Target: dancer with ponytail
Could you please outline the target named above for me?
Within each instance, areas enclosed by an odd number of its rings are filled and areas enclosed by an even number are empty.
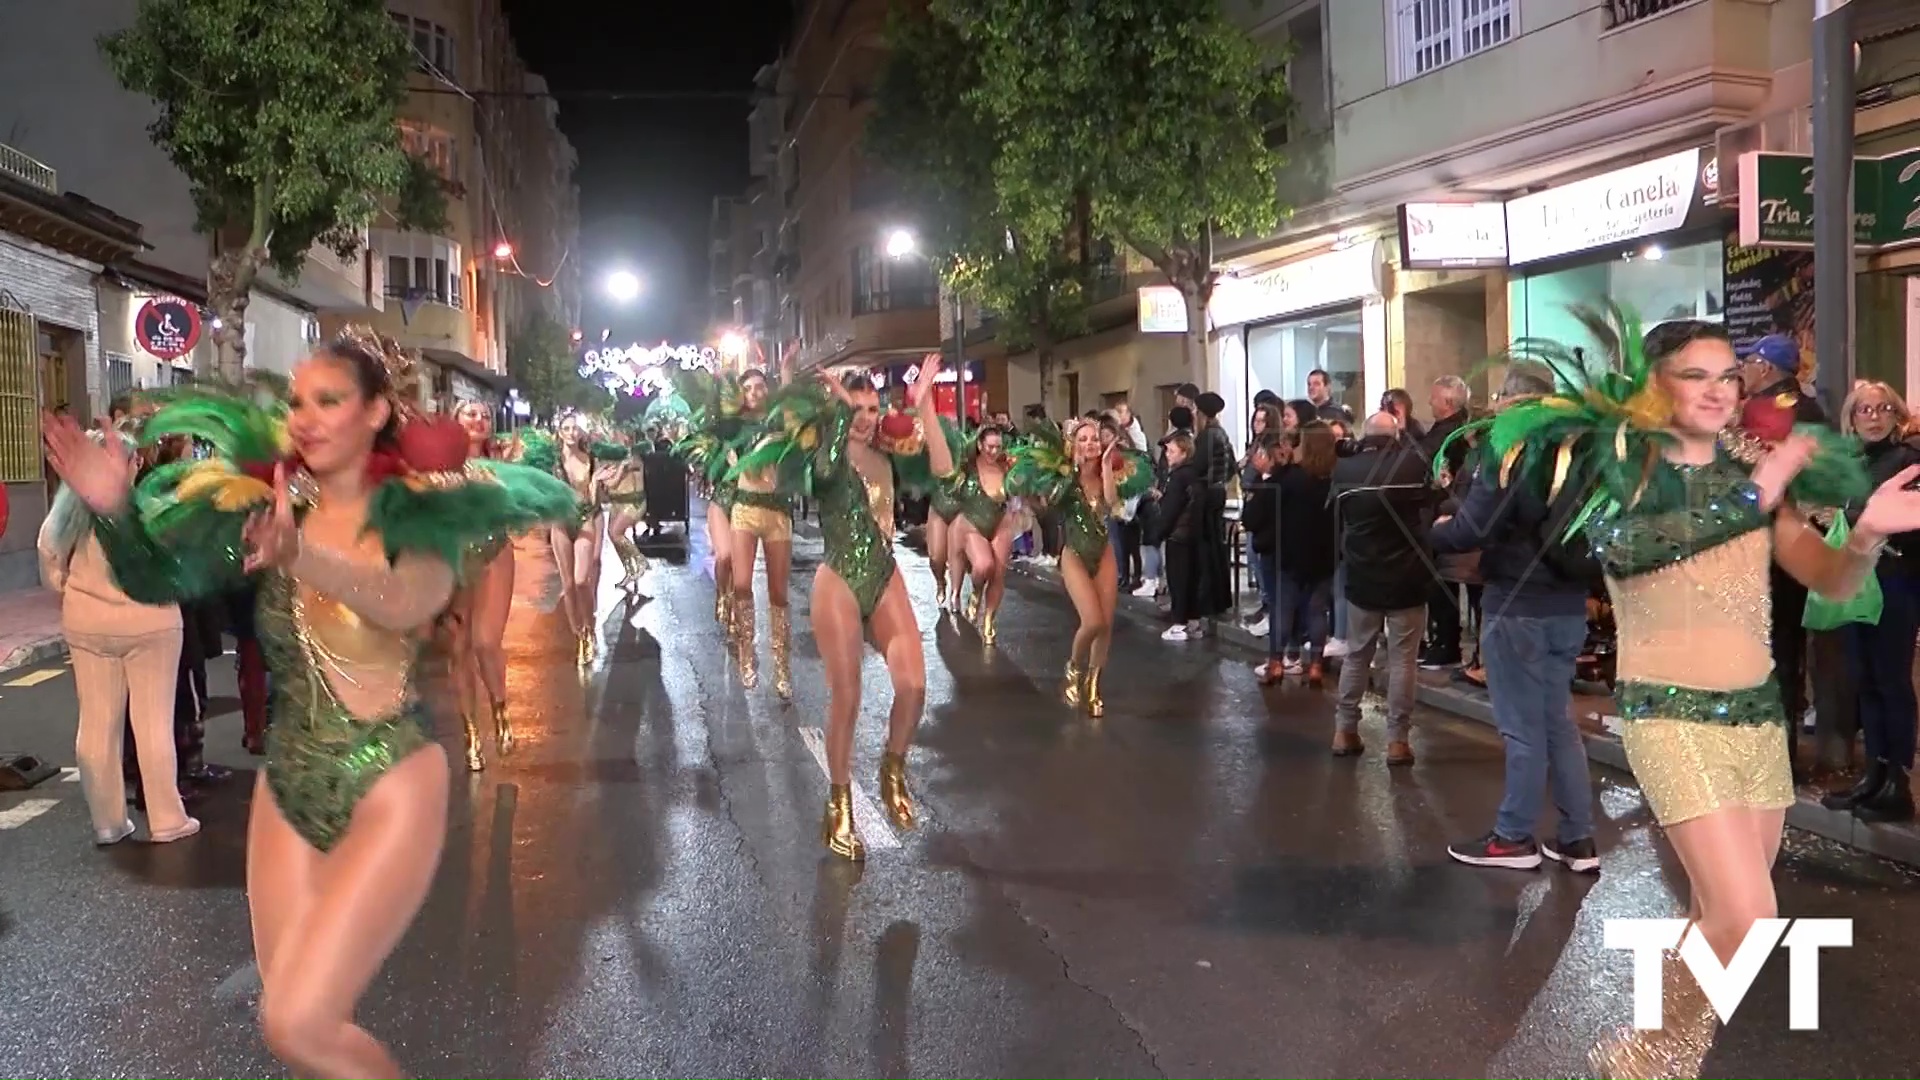
[[[757,615],[754,602],[753,579],[757,551],[765,550],[775,693],[784,701],[791,701],[791,623],[789,601],[792,543],[792,495],[780,491],[774,477],[762,470],[733,468],[727,475],[735,486],[731,516],[732,595],[729,601],[733,651],[742,686],[751,690],[758,685],[757,650]],[[740,376],[739,431],[731,445],[735,460],[745,460],[768,438],[783,439],[786,435],[767,423],[770,388],[766,373],[751,368]]]
[[[1006,483],[1008,464],[1005,433],[995,426],[978,429],[964,457],[965,463],[952,489],[961,511],[954,525],[954,547],[965,552],[964,565],[969,568],[973,591],[966,610],[968,620],[976,625],[984,644],[991,646],[997,640],[996,620],[1003,598],[1014,536],[1012,518],[1007,512],[1008,492]]]
[[[698,369],[680,369],[673,373],[675,392],[687,407],[686,429],[673,446],[673,453],[687,464],[705,499],[707,536],[711,556],[715,594],[714,616],[720,626],[729,656],[733,654],[733,549],[731,515],[738,485],[726,475],[732,464],[731,447],[742,430],[740,385],[734,378]]]
[[[925,667],[920,630],[892,551],[895,464],[919,487],[950,477],[954,463],[945,438],[926,439],[923,433],[940,425],[930,394],[940,367],[937,353],[923,362],[913,392],[920,425],[903,416],[880,423],[878,395],[866,376],[854,376],[845,386],[823,376],[820,385],[789,386],[769,406],[766,437],[733,467],[735,475],[756,472],[787,493],[811,492],[818,500],[825,558],[816,573],[811,598],[811,624],[830,688],[825,740],[830,787],[822,824],[822,842],[831,853],[854,862],[865,858],[865,845],[854,826],[850,785],[854,727],[860,706],[863,641],[870,638],[884,659],[894,690],[879,778],[881,801],[896,827],[912,829],[917,811],[906,778],[906,756],[925,705]]]
[[[563,414],[557,426],[559,476],[572,488],[585,509],[584,518],[574,535],[573,566],[574,609],[582,616],[577,659],[582,666],[590,665],[597,649],[598,616],[597,612],[601,546],[606,522],[604,511],[610,488],[628,454],[625,447],[599,439],[590,417],[576,411]]]
[[[436,871],[447,828],[448,764],[429,731],[418,660],[422,643],[450,601],[468,553],[510,532],[574,513],[567,487],[530,469],[464,458],[465,436],[450,422],[404,421],[389,366],[402,360],[393,343],[350,332],[296,366],[285,434],[272,416],[250,402],[198,391],[183,395],[147,422],[146,439],[189,433],[214,445],[220,457],[157,468],[135,490],[133,460],[117,436],[98,446],[67,417],[43,417],[48,462],[96,517],[95,531],[120,589],[141,603],[166,604],[228,590],[251,578],[259,585],[259,627],[276,685],[267,759],[251,803],[246,880],[267,1044],[295,1076],[331,1078],[402,1076],[388,1049],[355,1023],[355,1007],[419,911]]]
[[[506,666],[503,641],[514,592],[515,551],[510,538],[501,538],[490,550],[475,553],[465,586],[459,590],[449,611],[450,661],[461,710],[466,746],[466,763],[470,772],[481,772],[485,766],[478,718],[483,702],[492,722],[498,754],[505,758],[514,742],[506,694]],[[473,460],[499,458],[492,408],[484,402],[468,401],[455,408],[454,416],[467,438],[467,457]]]
[[[645,437],[637,425],[626,434],[626,457],[610,467],[605,493],[608,522],[608,538],[622,564],[624,576],[617,586],[631,598],[640,597],[640,586],[649,568],[649,562],[634,540],[633,533],[644,516],[646,505],[643,455],[647,445]]]

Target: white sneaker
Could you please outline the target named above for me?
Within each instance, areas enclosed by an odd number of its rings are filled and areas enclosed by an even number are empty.
[[[1189,641],[1188,629],[1182,624],[1176,624],[1164,630],[1161,636],[1162,641],[1177,642]]]
[[[1151,598],[1156,595],[1159,587],[1157,580],[1148,579],[1130,593],[1136,597]]]
[[[1283,672],[1287,675],[1300,675],[1304,673],[1305,667],[1299,658],[1295,657],[1288,657],[1283,662]]]
[[[1337,658],[1347,656],[1350,650],[1348,645],[1343,639],[1331,638],[1326,643],[1323,652],[1323,656],[1329,658]]]
[[[1255,622],[1245,625],[1246,632],[1256,637],[1265,637],[1269,634],[1270,619],[1262,618]]]

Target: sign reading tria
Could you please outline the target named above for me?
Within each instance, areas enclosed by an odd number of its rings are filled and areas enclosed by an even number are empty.
[[[1813,160],[1807,155],[1753,151],[1740,157],[1739,236],[1743,246],[1773,248],[1809,248],[1813,246]],[[1920,244],[1920,148],[1886,156],[1856,158],[1854,165],[1854,236],[1858,248],[1887,249]]]

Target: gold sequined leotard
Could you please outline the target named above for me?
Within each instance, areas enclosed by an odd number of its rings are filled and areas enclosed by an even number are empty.
[[[964,514],[971,525],[990,540],[997,532],[1006,512],[1007,498],[1003,480],[996,486],[1000,489],[997,494],[989,493],[976,467],[967,471],[956,487],[955,493],[960,512]]]
[[[1685,481],[1683,505],[1637,508],[1591,531],[1604,565],[1618,630],[1617,706],[1624,721],[1623,742],[1632,768],[1658,821],[1668,826],[1729,807],[1780,809],[1795,802],[1783,728],[1787,720],[1771,662],[1769,572],[1772,556],[1771,517],[1760,508],[1760,494],[1739,465],[1724,457],[1709,466],[1675,468]]]

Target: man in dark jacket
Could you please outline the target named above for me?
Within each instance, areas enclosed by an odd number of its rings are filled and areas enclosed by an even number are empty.
[[[1797,755],[1797,737],[1807,706],[1807,632],[1802,625],[1809,590],[1775,563],[1770,572],[1772,656],[1788,719],[1785,736],[1797,781],[1808,779]],[[1742,388],[1748,399],[1771,399],[1776,408],[1792,410],[1794,424],[1828,425],[1829,419],[1817,400],[1803,392],[1797,377],[1801,361],[1800,349],[1792,337],[1776,334],[1763,337],[1740,351]]]
[[[1464,438],[1447,442],[1468,420],[1471,389],[1458,375],[1445,375],[1434,381],[1429,392],[1429,402],[1434,420],[1418,440],[1423,454],[1432,463],[1444,458],[1446,475],[1442,484],[1456,497],[1464,493],[1467,477],[1466,459],[1469,447]],[[1433,669],[1452,667],[1462,662],[1462,615],[1460,603],[1461,577],[1445,575],[1437,576],[1428,599],[1428,630],[1420,666]]]
[[[1480,838],[1448,846],[1452,858],[1471,865],[1534,869],[1545,855],[1581,872],[1597,872],[1590,773],[1582,736],[1571,714],[1571,684],[1587,632],[1586,605],[1593,582],[1562,556],[1565,523],[1582,492],[1562,493],[1554,505],[1513,472],[1510,486],[1500,486],[1501,462],[1482,459],[1454,516],[1436,522],[1429,539],[1436,554],[1479,551],[1484,592],[1481,646],[1493,716],[1505,743],[1506,766],[1504,792],[1493,830]],[[1502,400],[1552,393],[1554,379],[1546,369],[1517,364],[1508,370]],[[1540,815],[1542,792],[1549,787],[1561,815],[1555,839],[1536,844],[1532,830]]]
[[[1358,452],[1337,462],[1333,474],[1333,490],[1339,524],[1341,556],[1347,568],[1344,600],[1348,608],[1348,650],[1340,674],[1333,753],[1338,756],[1358,755],[1363,749],[1358,733],[1361,703],[1368,686],[1373,657],[1382,637],[1386,640],[1388,765],[1412,764],[1409,739],[1417,676],[1417,652],[1425,621],[1425,604],[1432,575],[1426,535],[1434,494],[1424,457],[1403,440],[1398,419],[1382,411],[1367,418]]]

